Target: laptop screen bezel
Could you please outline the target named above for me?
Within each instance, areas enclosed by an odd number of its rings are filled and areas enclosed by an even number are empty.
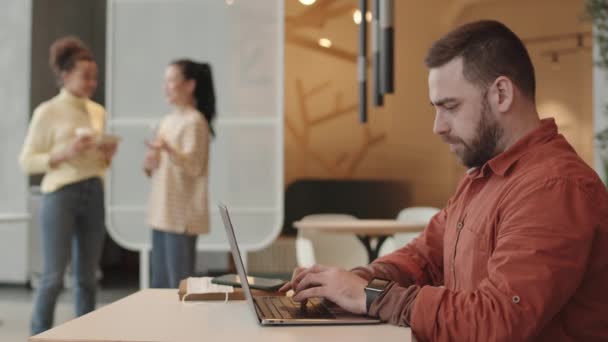
[[[247,275],[238,245],[231,219],[227,207],[222,204],[218,205],[220,213],[226,232],[231,249],[235,265],[246,300],[256,316],[260,321],[260,318],[256,309],[252,294],[249,285]]]

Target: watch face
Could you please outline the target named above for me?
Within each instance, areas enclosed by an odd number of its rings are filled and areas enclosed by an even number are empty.
[[[367,287],[373,289],[377,290],[382,291],[390,281],[382,279],[375,278],[371,280]]]

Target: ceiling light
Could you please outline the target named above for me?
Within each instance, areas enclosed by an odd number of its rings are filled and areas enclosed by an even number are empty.
[[[308,6],[313,4],[317,1],[315,0],[299,0],[299,2],[303,5]]]
[[[332,43],[329,39],[325,38],[320,38],[318,42],[320,46],[324,47],[325,48],[330,48],[332,44]]]
[[[361,23],[361,11],[358,9],[353,12],[353,19],[354,23],[358,25],[359,24]]]
[[[361,13],[359,9],[356,9],[353,13],[353,19],[354,23],[358,25],[359,24],[361,23]],[[367,11],[366,14],[366,20],[367,22],[371,22],[372,18],[372,15],[370,11]]]

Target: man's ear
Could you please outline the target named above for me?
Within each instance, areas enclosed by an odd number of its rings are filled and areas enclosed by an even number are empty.
[[[514,99],[514,86],[512,81],[507,77],[503,76],[499,76],[494,82],[491,86],[490,96],[489,100],[492,106],[497,109],[497,111],[502,113],[507,112],[511,109]]]

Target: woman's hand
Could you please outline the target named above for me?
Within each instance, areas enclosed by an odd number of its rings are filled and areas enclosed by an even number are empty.
[[[116,141],[112,141],[108,142],[105,142],[98,145],[97,144],[97,149],[102,153],[104,162],[106,166],[109,166],[117,150],[118,142]]]
[[[161,148],[156,142],[152,143],[145,141],[146,145],[148,148],[145,155],[144,160],[144,166],[143,164],[145,174],[149,177],[152,175],[153,171],[159,167],[160,161],[160,154]]]
[[[73,140],[71,144],[64,149],[53,154],[52,153],[49,163],[49,167],[53,168],[64,162],[69,161],[81,155],[95,146],[95,141],[93,135],[80,135]]]
[[[146,145],[149,149],[158,151],[158,152],[162,151],[166,151],[171,155],[174,151],[168,143],[161,136],[154,141],[153,142],[145,141]]]

